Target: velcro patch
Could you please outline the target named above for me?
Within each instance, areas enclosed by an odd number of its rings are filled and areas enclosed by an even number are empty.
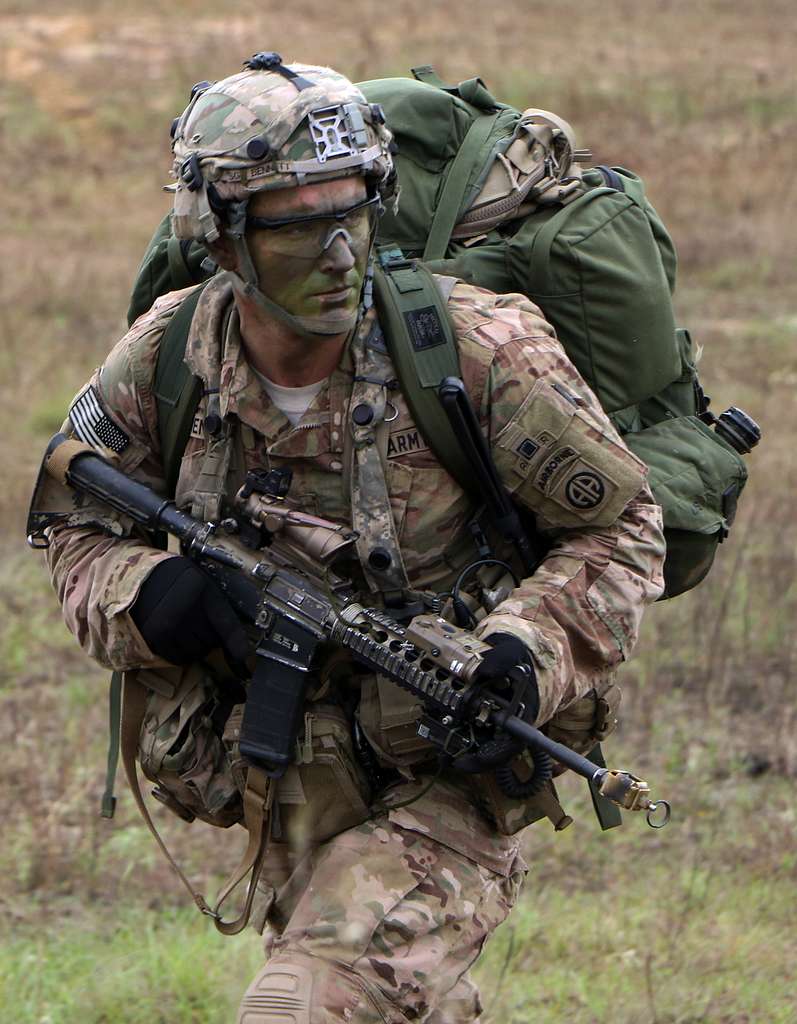
[[[420,351],[440,345],[445,343],[445,334],[437,310],[433,305],[425,308],[413,310],[404,314],[404,318],[407,324],[414,349]]]
[[[192,428],[190,434],[190,438],[204,439],[204,415],[197,413],[194,417],[192,423]]]
[[[89,387],[75,400],[69,410],[69,417],[77,437],[86,443],[99,448],[105,447],[117,453],[123,452],[130,445],[130,438],[110,419],[101,406],[94,387]]]
[[[533,386],[520,407],[499,434],[494,445],[494,455],[499,472],[519,501],[534,511],[547,527],[572,527],[584,524],[603,526],[613,522],[642,487],[645,477],[645,467],[612,432],[608,420],[598,411],[582,408],[562,395],[560,390],[540,379]],[[539,449],[528,459],[534,445]]]
[[[386,457],[390,459],[402,455],[430,450],[428,445],[417,427],[413,427],[395,431],[389,435]]]
[[[573,474],[564,484],[564,496],[568,503],[574,508],[582,510],[588,510],[596,508],[602,503],[606,494],[606,485],[603,477],[594,471],[582,469]]]
[[[547,492],[552,481],[560,470],[578,456],[578,452],[571,446],[565,445],[556,450],[545,462],[540,469],[535,479],[535,484],[543,493]]]

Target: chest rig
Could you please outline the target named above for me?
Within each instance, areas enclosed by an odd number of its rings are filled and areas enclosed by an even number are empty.
[[[387,354],[378,320],[374,317],[370,330],[359,332],[352,344],[355,372],[349,406],[344,463],[349,484],[353,529],[359,534],[356,546],[363,573],[370,590],[381,594],[386,605],[396,605],[405,596],[409,586],[390,502],[386,474],[386,458],[389,424],[398,413],[387,397],[398,385],[392,364]]]
[[[349,493],[352,528],[358,535],[356,549],[363,577],[370,591],[390,607],[406,601],[410,589],[398,539],[398,531],[391,506],[386,471],[389,424],[398,414],[389,399],[390,392],[397,387],[394,370],[385,349],[378,323],[373,319],[368,330],[358,333],[352,343],[351,353],[354,363],[353,385],[346,413],[343,486]],[[206,408],[203,425],[206,447],[202,455],[199,471],[192,470],[192,480],[185,497],[189,499],[191,515],[207,522],[219,522],[225,515],[227,496],[235,493],[244,475],[243,437],[254,433],[252,427],[232,415],[221,418],[217,373],[205,382]]]

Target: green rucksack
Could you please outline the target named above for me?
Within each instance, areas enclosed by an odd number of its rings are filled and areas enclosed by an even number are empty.
[[[495,100],[478,78],[446,87],[429,68],[415,69],[416,79],[385,79],[360,85],[368,100],[382,105],[396,142],[401,199],[398,213],[382,217],[379,240],[423,261],[430,270],[459,278],[500,293],[519,292],[535,300],[555,328],[564,348],[632,450],[649,465],[651,486],[663,512],[668,549],[665,568],[666,598],[688,590],[704,578],[731,523],[748,472],[739,454],[758,440],[756,425],[736,409],[722,415],[716,432],[698,381],[690,333],[675,326],[671,297],[675,282],[676,256],[665,227],[646,198],[641,179],[623,168],[578,168],[587,154],[575,149],[569,125],[545,111],[520,112]],[[414,369],[419,357],[402,327],[404,311],[429,302],[428,289],[413,296],[394,287],[394,273],[386,273],[382,295],[400,302],[403,311],[385,326],[404,390],[419,426],[443,464],[462,482],[462,455],[454,432],[439,433],[435,384],[458,366],[454,347],[437,379],[424,369],[422,386]],[[131,295],[130,321],[145,311],[159,294],[206,279],[215,269],[202,245],[176,240],[166,216],[148,246]],[[175,316],[175,327],[166,335],[156,390],[169,397],[158,405],[162,431],[177,439],[173,477],[179,465],[180,442],[197,403],[179,380],[189,375],[181,359],[190,318]]]

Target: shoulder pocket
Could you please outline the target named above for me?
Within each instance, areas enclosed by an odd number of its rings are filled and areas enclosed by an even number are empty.
[[[603,526],[611,524],[642,487],[645,479],[645,465],[625,447],[608,423],[603,424],[586,411],[582,399],[569,393],[566,387],[541,379],[534,386],[522,405],[496,438],[494,452],[497,467],[510,492],[545,521],[544,525],[556,527]]]

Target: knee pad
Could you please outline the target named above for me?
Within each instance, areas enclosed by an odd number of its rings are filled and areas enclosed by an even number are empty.
[[[256,975],[245,994],[239,1008],[237,1024],[310,1024],[313,992],[313,975],[309,967],[285,960],[278,962],[278,957],[267,963]]]
[[[338,1021],[345,1024],[407,1024],[407,1018],[367,981],[345,965],[304,953],[282,950],[262,967],[247,990],[239,1007],[237,1024],[331,1024]]]

